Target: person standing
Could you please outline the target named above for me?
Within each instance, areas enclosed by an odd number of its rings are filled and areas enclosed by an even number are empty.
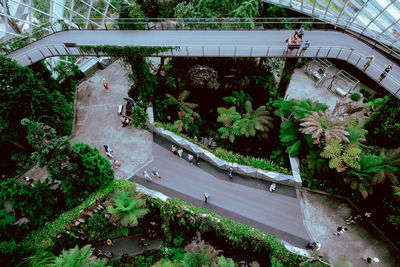
[[[106,154],[107,157],[112,158],[113,158],[112,153],[111,155],[112,150],[106,145],[104,145],[105,150]]]
[[[229,178],[232,179],[233,177],[233,169],[231,166],[228,171],[229,171]]]
[[[102,80],[102,82],[104,87],[107,93],[108,91],[109,93],[109,88],[108,83],[105,79],[104,77]]]
[[[152,169],[152,173],[153,175],[159,177],[157,178],[161,178],[161,177],[157,169],[155,167]]]
[[[302,42],[304,40],[302,38],[304,34],[304,25],[303,24],[301,25],[299,30],[297,30],[298,36],[298,38],[300,38]]]
[[[171,150],[174,155],[175,154],[176,154],[177,149],[176,148],[173,144],[171,147]]]
[[[310,42],[308,40],[304,42],[301,47],[300,52],[300,56],[304,56],[304,54],[309,47],[310,46]]]
[[[270,192],[274,192],[276,188],[276,183],[272,183],[270,186],[269,190]]]
[[[191,165],[192,163],[193,165],[193,154],[192,156],[189,152],[188,157],[188,159]]]
[[[200,155],[198,154],[196,154],[196,159],[197,165],[200,165]]]
[[[363,71],[366,71],[367,69],[371,64],[374,60],[374,56],[372,55],[370,56],[366,56],[366,58],[367,62],[364,64]]]
[[[380,76],[379,80],[377,81],[381,82],[392,69],[392,64],[388,64],[390,65],[386,65],[386,67]]]
[[[182,158],[183,152],[184,151],[180,148],[177,152],[180,158]]]
[[[209,196],[210,198],[210,194],[206,192],[204,194],[204,202],[207,203],[208,201]]]
[[[148,173],[146,172],[148,171],[143,171],[144,178],[149,181],[152,181],[152,179]]]
[[[346,232],[348,230],[347,228],[343,228],[340,226],[338,227],[336,232],[333,232],[333,234],[339,236]]]

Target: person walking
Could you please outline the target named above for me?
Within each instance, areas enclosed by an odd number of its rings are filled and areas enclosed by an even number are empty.
[[[144,178],[149,181],[152,181],[152,179],[148,173],[146,172],[148,171],[143,171]]]
[[[198,154],[196,154],[196,159],[197,165],[200,165],[200,155]]]
[[[343,228],[340,226],[338,227],[336,232],[333,232],[333,235],[335,235],[339,236],[346,232],[348,230],[347,228]]]
[[[276,188],[276,183],[272,183],[270,186],[269,190],[270,192],[274,192]]]
[[[370,56],[366,56],[366,58],[367,62],[365,63],[363,67],[363,71],[366,71],[367,69],[371,64],[374,60],[374,56],[372,55]]]
[[[303,41],[303,38],[302,38],[304,34],[304,26],[305,25],[301,24],[299,29],[297,30],[298,38],[300,38],[301,41]]]
[[[232,179],[233,177],[233,169],[231,166],[228,171],[229,171],[229,178]]]
[[[193,155],[189,153],[188,155],[188,159],[191,165],[192,164],[193,166]]]
[[[161,178],[161,177],[157,169],[157,168],[154,167],[152,170],[152,173],[153,175],[159,177],[157,178]]]
[[[114,242],[112,239],[107,239],[106,243],[107,243],[108,246],[114,246],[115,243]]]
[[[182,158],[183,154],[183,150],[180,148],[177,152],[180,158]]]
[[[381,82],[392,69],[392,64],[388,64],[390,65],[386,65],[386,67],[380,76],[379,80],[377,81]]]
[[[33,184],[34,180],[27,176],[25,177],[24,178],[24,179],[28,185],[33,186],[31,187],[35,187]]]
[[[173,145],[172,144],[171,149],[172,153],[175,154],[177,153],[177,148]]]
[[[207,203],[208,202],[208,198],[210,198],[210,194],[206,192],[204,194],[204,202]]]
[[[369,257],[366,258],[362,257],[360,258],[368,264],[368,266],[372,266],[372,262],[374,262],[378,263],[379,261],[379,259],[375,257],[373,259]]]
[[[306,41],[302,44],[302,45],[300,49],[300,56],[304,56],[304,55],[306,51],[309,47],[310,46],[310,42],[308,40]]]
[[[107,157],[112,158],[113,158],[112,154],[110,153],[114,151],[110,150],[112,149],[110,148],[106,145],[104,145],[105,150],[106,154]]]
[[[109,93],[109,87],[107,81],[106,82],[105,78],[103,78],[102,81],[104,87],[107,93],[108,91]]]

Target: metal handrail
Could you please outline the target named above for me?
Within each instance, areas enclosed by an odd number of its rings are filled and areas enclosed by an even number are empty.
[[[178,49],[172,50],[168,52],[161,53],[156,56],[183,56],[187,57],[194,56],[215,56],[217,57],[229,55],[236,57],[244,56],[249,57],[313,57],[330,58],[344,60],[361,70],[366,62],[365,56],[351,48],[333,46],[309,47],[303,56],[299,56],[298,53],[294,54],[290,54],[285,46],[249,46],[245,45],[239,46],[190,45],[191,46],[182,46]],[[39,48],[35,48],[27,51],[14,59],[20,62],[23,61],[33,63],[48,57],[59,56],[83,55],[98,56],[103,56],[107,54],[99,52],[88,53],[83,51],[78,47],[66,47],[63,45],[52,45]],[[389,73],[381,84],[385,88],[398,98],[400,97],[399,93],[400,89],[400,82]],[[367,73],[371,78],[378,82],[380,74],[385,70],[372,62]],[[389,82],[395,84],[396,92],[389,90],[390,86],[384,86]],[[239,53],[240,49],[246,51],[246,53]],[[222,53],[230,49],[227,55]],[[207,52],[214,49],[214,53]],[[369,72],[374,69],[374,73]],[[194,52],[192,50],[202,52]],[[38,54],[42,56],[37,57]]]
[[[305,25],[306,30],[319,29],[344,31],[355,34],[346,28],[345,24],[340,24],[332,25],[331,23],[320,21],[314,18],[288,17],[286,18],[119,18],[114,21],[104,21],[100,18],[96,19],[92,19],[94,23],[97,21],[101,22],[97,28],[91,24],[88,25],[89,29],[94,30],[124,30],[123,26],[136,26],[135,30],[150,30],[155,29],[160,30],[164,30],[164,23],[176,22],[169,25],[168,29],[172,29],[177,30],[192,30],[207,29],[230,30],[252,30],[293,29],[301,24]],[[16,37],[7,42],[2,45],[3,54],[8,54],[20,48],[17,43],[28,39],[28,44],[47,36],[62,31],[72,29],[81,30],[86,29],[84,26],[86,20],[82,18],[75,18],[67,24],[63,20],[59,20],[54,26],[49,23],[41,25],[41,28],[33,33],[32,36],[26,36],[20,38]],[[390,51],[390,53],[400,57],[398,53],[383,43],[376,41]],[[31,38],[33,36],[39,34],[39,39]],[[62,26],[61,29],[56,29],[55,25]],[[151,27],[152,22],[154,24],[160,23],[160,25],[154,25]]]

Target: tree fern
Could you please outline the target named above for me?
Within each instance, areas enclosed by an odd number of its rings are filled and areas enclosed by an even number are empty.
[[[65,250],[57,257],[53,266],[58,267],[87,267],[91,266],[96,267],[105,267],[107,260],[105,259],[88,260],[92,256],[93,250],[90,245],[87,245],[81,248],[81,249],[77,246],[67,251]]]
[[[336,168],[338,172],[344,171],[348,167],[355,169],[359,169],[359,162],[361,150],[357,144],[343,144],[337,139],[331,139],[320,154],[321,157],[329,159],[329,168]]]

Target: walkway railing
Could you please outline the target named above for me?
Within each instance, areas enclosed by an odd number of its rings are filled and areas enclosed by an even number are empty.
[[[166,52],[160,53],[153,56],[180,57],[293,57],[316,58],[329,58],[342,60],[346,61],[362,71],[366,62],[365,56],[350,48],[340,47],[310,47],[304,52],[303,56],[299,56],[299,51],[295,50],[291,52],[284,46],[275,47],[261,46],[200,46],[193,45],[189,46],[181,46],[180,49],[172,49]],[[77,46],[68,47],[64,45],[51,45],[30,50],[15,58],[18,63],[26,66],[34,63],[49,57],[62,56],[108,56],[104,53],[98,52],[84,52]],[[400,99],[400,82],[389,73],[386,77],[380,84],[391,93]],[[367,75],[379,83],[380,74],[385,70],[376,64],[372,63],[369,68],[365,71]]]
[[[329,23],[320,21],[314,18],[299,18],[294,18],[120,18],[113,21],[107,21],[100,19],[93,19],[93,23],[88,24],[85,19],[77,18],[67,22],[63,20],[59,20],[59,22],[53,25],[49,23],[43,25],[30,36],[16,37],[6,42],[0,44],[0,50],[3,54],[7,54],[35,41],[57,32],[69,30],[82,30],[86,29],[93,30],[260,30],[290,30],[298,29],[302,23],[306,30],[333,30],[347,32],[359,38],[362,38],[370,44],[381,49],[385,49],[390,54],[400,59],[400,53],[380,42],[376,40],[371,40],[366,37],[361,35],[346,28],[346,24],[339,24],[333,25]]]

